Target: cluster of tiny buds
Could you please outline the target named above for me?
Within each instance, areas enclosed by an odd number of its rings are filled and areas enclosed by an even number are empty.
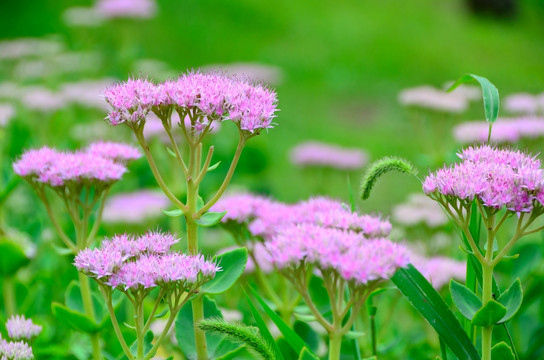
[[[216,73],[189,72],[175,79],[158,84],[146,79],[132,79],[108,88],[104,92],[105,98],[111,109],[106,119],[110,124],[115,125],[125,123],[131,126],[145,121],[149,112],[155,112],[159,117],[163,117],[174,109],[180,114],[180,126],[186,127],[184,119],[189,113],[193,114],[190,121],[192,132],[199,133],[209,128],[213,121],[231,120],[242,130],[252,133],[272,127],[272,121],[275,116],[277,101],[276,93],[267,87],[252,84],[247,81]]]
[[[34,359],[32,348],[26,343],[30,341],[42,331],[42,327],[33,323],[31,319],[27,319],[22,315],[16,315],[9,318],[5,325],[9,336],[13,341],[7,341],[0,336],[0,360],[29,360]]]
[[[47,147],[29,150],[23,153],[19,159],[13,163],[14,172],[30,181],[45,184],[55,188],[72,184],[109,184],[119,180],[126,171],[126,163],[141,156],[138,150],[130,145],[108,142],[93,143],[86,149],[73,152],[63,152]]]
[[[42,330],[42,326],[34,324],[31,319],[26,319],[24,315],[16,315],[9,318],[6,324],[6,327],[9,337],[14,340],[30,340],[39,334]]]
[[[174,235],[160,232],[149,232],[141,236],[117,235],[104,241],[100,247],[95,249],[84,249],[77,254],[74,263],[77,269],[105,285],[125,291],[129,289],[136,290],[141,288],[148,289],[156,287],[180,287],[184,289],[191,288],[212,279],[220,268],[216,263],[207,260],[201,255],[188,255],[170,251],[171,247],[179,241]]]
[[[458,200],[469,201],[476,198],[486,207],[497,210],[504,208],[514,212],[531,212],[536,207],[541,208],[544,203],[544,173],[537,158],[521,152],[484,145],[477,147],[470,147],[462,151],[459,155],[462,161],[451,166],[447,166],[427,176],[423,184],[423,191],[430,196],[441,195],[452,201]]]
[[[344,204],[339,201],[323,197],[317,197],[294,204],[287,204],[274,201],[264,197],[247,194],[225,196],[213,207],[211,211],[228,211],[222,221],[224,223],[234,222],[239,223],[246,223],[252,235],[269,239],[277,233],[279,229],[288,225],[304,223],[314,224],[328,228],[334,228],[358,232],[371,237],[387,236],[391,230],[391,223],[377,216],[361,215],[351,211]]]

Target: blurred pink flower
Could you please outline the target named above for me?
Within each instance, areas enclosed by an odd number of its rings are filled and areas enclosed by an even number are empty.
[[[453,92],[449,93],[443,90],[437,89],[431,86],[419,86],[402,90],[399,94],[398,99],[401,104],[405,106],[411,106],[443,112],[450,113],[461,113],[467,110],[469,102],[466,94]]]
[[[108,223],[123,223],[138,224],[148,219],[158,217],[162,214],[162,210],[166,210],[170,205],[170,201],[159,191],[145,190],[135,192],[118,194],[110,197],[106,202],[103,215],[103,222]]]
[[[494,143],[515,143],[525,138],[536,138],[544,136],[544,118],[533,116],[528,116],[517,118],[500,118],[494,123],[492,131],[491,140]],[[469,144],[486,143],[488,138],[489,124],[485,121],[475,121],[462,123],[456,126],[453,131],[455,139],[462,144]]]
[[[150,18],[156,15],[157,9],[157,5],[154,0],[98,0],[95,6],[96,12],[106,18]]]
[[[343,148],[339,146],[327,144],[315,141],[308,141],[295,146],[290,153],[290,159],[293,164],[303,167],[329,167],[342,170],[360,169],[368,162],[368,156],[363,150],[355,149]]]
[[[448,219],[439,205],[433,200],[422,194],[411,194],[409,197],[407,202],[396,206],[393,210],[392,218],[396,222],[403,225],[411,226],[423,223],[432,228],[439,227],[449,222]]]

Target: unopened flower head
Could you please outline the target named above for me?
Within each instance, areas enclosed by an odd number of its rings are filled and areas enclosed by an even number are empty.
[[[86,249],[79,252],[75,259],[74,264],[79,270],[100,282],[115,288],[119,287],[125,290],[143,288],[147,289],[159,286],[169,287],[173,285],[177,285],[187,288],[198,285],[214,277],[216,272],[220,270],[218,265],[205,259],[202,255],[192,255],[170,252],[172,245],[179,241],[174,235],[158,232],[149,232],[143,235],[134,237],[126,235],[118,235],[103,242],[100,248],[94,249]]]
[[[8,332],[9,337],[14,340],[30,340],[34,337],[38,335],[42,330],[42,326],[34,324],[31,319],[26,319],[24,315],[16,315],[9,318],[6,324],[6,328]]]
[[[544,200],[544,190],[543,171],[540,167],[540,160],[518,151],[495,148],[487,145],[478,147],[470,147],[462,151],[459,155],[462,161],[451,166],[447,166],[431,174],[424,180],[423,189],[426,194],[439,194],[446,197],[446,199],[468,201],[478,198],[484,206],[494,209],[500,209],[504,207],[511,211],[518,212],[531,212],[535,206],[542,207]]]
[[[360,169],[368,162],[368,155],[361,150],[357,149],[342,148],[338,146],[326,144],[314,141],[302,143],[293,148],[290,153],[290,159],[292,163],[301,167],[327,167],[335,169],[346,170]]]
[[[125,163],[130,161],[135,160],[141,157],[140,151],[135,147],[127,144],[112,142],[96,142],[89,145],[86,150],[87,153],[109,159],[113,160],[117,162]]]
[[[272,90],[260,85],[253,85],[246,81],[220,74],[205,74],[198,72],[189,72],[176,79],[159,84],[155,84],[147,80],[137,79],[130,79],[124,83],[113,86],[105,91],[105,99],[112,108],[107,119],[113,126],[123,123],[133,124],[144,120],[150,111],[158,111],[170,107],[175,108],[183,117],[181,126],[185,126],[185,116],[189,111],[195,115],[191,120],[191,126],[189,130],[195,133],[200,133],[209,128],[213,121],[221,121],[229,119],[237,124],[241,129],[252,133],[259,130],[272,127],[272,121],[275,116],[277,102],[276,93]]]
[[[308,264],[315,265],[321,272],[334,271],[347,281],[355,284],[355,286],[365,285],[371,282],[390,278],[398,268],[406,266],[409,261],[407,249],[402,245],[396,244],[385,238],[379,238],[369,239],[361,234],[350,231],[326,228],[310,224],[291,225],[283,229],[270,241],[265,243],[270,255],[271,262],[280,270],[296,270]]]
[[[120,180],[122,176],[126,171],[126,167],[109,159],[101,157],[85,152],[61,152],[45,147],[40,149],[26,151],[13,165],[14,171],[20,176],[36,182],[46,184],[53,187],[65,186],[72,183],[79,184],[108,184]]]

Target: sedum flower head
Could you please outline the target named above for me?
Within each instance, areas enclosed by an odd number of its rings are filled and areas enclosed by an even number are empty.
[[[64,152],[45,147],[29,150],[23,153],[19,159],[13,163],[14,172],[32,182],[42,183],[54,187],[64,186],[72,183],[79,184],[100,184],[107,185],[119,180],[126,171],[125,163],[141,156],[137,149],[129,145],[110,142],[101,142],[92,144],[84,151]]]
[[[16,315],[9,318],[6,324],[6,328],[8,332],[9,338],[16,340],[30,340],[34,337],[38,335],[42,330],[42,326],[34,324],[31,319],[26,319],[24,315]]]
[[[86,249],[79,252],[74,261],[74,265],[82,272],[102,283],[115,288],[119,287],[124,290],[131,289],[136,290],[140,288],[148,289],[156,287],[166,287],[177,285],[187,288],[198,285],[214,277],[216,272],[220,270],[218,265],[205,259],[202,255],[192,255],[170,252],[171,246],[179,241],[174,235],[160,232],[149,232],[141,236],[117,235],[110,239],[104,241],[98,249]]]
[[[276,92],[266,87],[252,84],[247,81],[220,74],[204,74],[200,72],[187,72],[176,79],[157,84],[144,79],[130,79],[124,83],[118,84],[105,90],[105,99],[112,108],[106,119],[110,124],[115,125],[123,123],[132,124],[144,122],[148,113],[152,111],[160,112],[166,109],[176,108],[184,122],[180,125],[185,126],[184,116],[189,112],[193,112],[196,116],[191,122],[191,130],[195,133],[200,133],[209,128],[213,121],[231,120],[237,124],[239,128],[252,133],[259,130],[272,127],[272,121],[275,116],[277,104]]]
[[[388,279],[400,267],[406,266],[409,261],[407,249],[403,245],[396,244],[385,238],[367,238],[361,234],[344,230],[325,228],[312,224],[299,224],[284,228],[270,241],[265,243],[270,255],[271,262],[280,270],[296,270],[304,267],[306,263],[313,265],[322,272],[333,271],[340,275],[344,279],[357,285],[365,285],[372,281],[377,281]]]
[[[46,147],[40,149],[27,151],[13,165],[15,173],[32,181],[45,184],[54,187],[64,186],[70,183],[99,183],[108,184],[120,180],[122,176],[126,171],[126,167],[111,160],[85,152],[59,152]]]
[[[531,212],[535,206],[541,207],[544,202],[544,190],[543,171],[540,167],[540,160],[519,151],[497,148],[486,145],[477,147],[470,147],[462,151],[459,155],[461,162],[451,166],[447,166],[427,176],[423,184],[423,189],[426,194],[440,194],[450,200],[457,199],[471,201],[475,198],[479,199],[484,206],[494,209],[500,209],[504,207],[511,211],[518,212]]]
[[[0,359],[13,360],[30,360],[34,359],[31,347],[26,343],[22,341],[14,342],[8,342],[0,337]]]

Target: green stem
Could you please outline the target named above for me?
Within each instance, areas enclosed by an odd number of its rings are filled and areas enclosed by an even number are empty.
[[[331,360],[340,360],[341,351],[342,337],[341,335],[334,333],[333,333],[329,335],[329,355],[328,359]]]
[[[16,314],[16,310],[15,291],[12,277],[8,276],[3,279],[3,294],[4,300],[5,314],[6,318]]]
[[[204,319],[203,296],[199,296],[192,300],[193,321],[195,325],[194,328],[196,349],[197,351],[197,360],[208,360],[207,346],[206,341],[205,333],[199,329],[198,329],[197,325],[200,321]]]
[[[493,230],[494,222],[494,214],[488,217],[487,227],[488,225],[487,246],[485,260],[482,264],[482,304],[485,306],[493,297],[492,289],[493,279],[493,273],[494,267],[491,263],[493,259],[493,248],[494,234]],[[492,335],[493,325],[486,327],[482,327],[482,360],[491,360]]]
[[[80,272],[78,272],[80,288],[84,310],[87,315],[94,321],[95,317],[89,280],[87,276]],[[93,360],[102,360],[100,346],[99,337],[98,333],[90,334],[93,352]]]
[[[145,337],[144,326],[143,299],[137,299],[136,314],[135,325],[137,332],[137,359],[142,360],[144,357],[144,339]]]
[[[101,287],[100,289],[103,295],[106,300],[106,304],[115,333],[122,348],[125,354],[129,360],[134,360],[134,357],[128,346],[125,341],[119,326],[115,312],[113,307],[112,300],[111,290]]]

